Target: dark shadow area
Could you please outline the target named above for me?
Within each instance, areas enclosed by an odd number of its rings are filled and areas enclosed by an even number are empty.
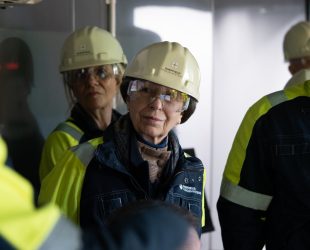
[[[38,170],[44,139],[41,133],[36,120],[29,107],[27,99],[33,86],[33,63],[31,51],[26,43],[20,39],[15,37],[11,37],[4,40],[0,43],[0,115],[1,133],[8,147],[8,155],[7,164],[29,180],[38,194],[39,186]]]

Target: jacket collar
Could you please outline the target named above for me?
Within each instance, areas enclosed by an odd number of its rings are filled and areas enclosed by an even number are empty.
[[[79,103],[76,103],[74,107],[73,107],[71,111],[71,116],[70,118],[83,132],[84,130],[84,134],[81,139],[80,142],[81,143],[94,138],[98,137],[102,135],[103,131],[97,127],[97,125],[93,119],[83,108]],[[115,122],[121,115],[116,110],[112,110],[112,119],[111,123]]]
[[[128,175],[138,177],[140,184],[143,176],[145,183],[145,178],[148,178],[148,165],[142,158],[138,148],[138,142],[136,134],[128,114],[126,114],[114,123],[109,126],[104,132],[103,139],[104,137],[104,143],[99,146],[95,152],[95,156],[100,163]],[[177,166],[177,163],[180,157],[180,153],[182,150],[175,134],[172,130],[168,135],[168,150],[171,151],[171,155],[166,167],[165,168],[162,175],[162,180],[169,181],[169,177],[171,177]],[[136,176],[138,172],[140,176]]]

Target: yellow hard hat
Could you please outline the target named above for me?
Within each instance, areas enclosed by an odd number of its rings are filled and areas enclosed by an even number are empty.
[[[292,59],[296,59],[310,56],[310,23],[305,21],[302,21],[292,26],[286,34],[284,39],[283,46],[285,60],[288,61]]]
[[[139,51],[132,61],[127,67],[124,74],[125,77],[130,77],[142,79],[156,83],[179,91],[188,94],[198,101],[199,99],[200,71],[197,61],[189,50],[178,43],[165,41],[152,44]]]
[[[77,30],[70,35],[65,41],[62,50],[61,61],[59,69],[61,73],[62,72],[78,69],[96,66],[110,64],[114,64],[121,63],[127,65],[127,60],[122,48],[118,40],[113,37],[112,34],[107,31],[95,26],[87,26]]]

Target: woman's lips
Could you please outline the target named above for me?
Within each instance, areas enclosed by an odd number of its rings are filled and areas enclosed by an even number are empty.
[[[163,122],[163,119],[159,118],[155,116],[144,116],[143,118],[146,122],[151,123],[159,123]]]
[[[97,91],[91,91],[86,94],[89,96],[94,96],[102,94],[101,93]]]

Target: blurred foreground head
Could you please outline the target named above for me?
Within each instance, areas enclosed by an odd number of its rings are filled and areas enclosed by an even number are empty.
[[[196,218],[191,215],[188,211],[180,207],[162,201],[154,200],[143,200],[131,203],[115,211],[108,220],[107,225],[110,232],[118,245],[119,249],[152,250],[200,250],[200,240],[197,232],[195,229],[198,224]]]

